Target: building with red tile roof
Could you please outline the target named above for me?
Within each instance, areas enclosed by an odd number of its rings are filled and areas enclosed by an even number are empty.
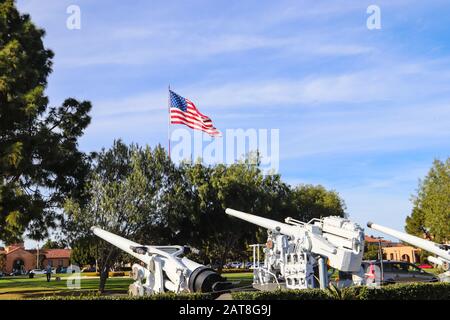
[[[5,247],[2,251],[0,248],[0,271],[8,274],[19,271],[26,272],[32,269],[41,268],[45,268],[48,264],[55,268],[66,267],[70,266],[70,261],[71,249],[42,249],[38,250],[34,249],[25,249],[23,242]]]

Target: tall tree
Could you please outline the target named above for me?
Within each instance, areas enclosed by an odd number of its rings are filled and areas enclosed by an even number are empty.
[[[329,191],[320,185],[298,185],[292,189],[292,203],[294,206],[295,216],[296,214],[299,220],[308,221],[314,218],[319,218],[332,215],[344,217],[346,208],[344,201],[340,197],[338,193],[334,191]]]
[[[64,249],[66,247],[64,243],[56,241],[50,240],[52,239],[47,239],[47,241],[43,244],[42,249],[46,250],[49,249]]]
[[[176,170],[163,148],[159,146],[152,150],[148,147],[143,149],[135,145],[128,146],[117,140],[111,149],[101,152],[95,162],[95,166],[86,186],[87,201],[79,203],[76,198],[67,200],[65,207],[66,218],[65,227],[72,240],[72,247],[76,248],[78,260],[92,260],[92,255],[97,255],[98,263],[100,270],[100,282],[99,291],[103,293],[109,269],[122,257],[122,252],[114,246],[92,235],[89,229],[93,226],[97,226],[121,236],[140,243],[151,244],[165,244],[171,242],[180,229],[176,223],[178,217],[171,217],[170,212],[183,212],[183,207],[172,209],[179,203],[184,203],[173,196],[179,190],[185,190],[177,184]]]
[[[90,102],[80,102],[74,99],[66,99],[60,107],[48,107],[48,99],[45,93],[48,75],[51,74],[53,53],[44,47],[42,39],[45,34],[44,30],[37,28],[32,22],[29,15],[18,13],[13,0],[1,0],[0,5],[0,188],[0,239],[9,242],[19,240],[24,232],[28,230],[30,238],[41,239],[46,238],[48,227],[55,227],[59,216],[56,209],[67,195],[79,193],[82,189],[84,176],[88,172],[87,157],[77,149],[77,141],[90,121],[88,114],[91,108]]]
[[[248,257],[248,245],[256,242],[260,243],[266,241],[267,231],[257,227],[253,224],[230,217],[223,213],[227,207],[280,221],[289,216],[304,221],[308,221],[314,217],[318,218],[333,215],[343,216],[345,212],[345,204],[336,192],[327,190],[321,186],[314,186],[308,185],[291,188],[283,182],[280,175],[268,175],[264,176],[258,166],[253,164],[253,161],[244,161],[229,166],[219,165],[212,167],[206,167],[198,163],[185,169],[193,192],[194,210],[196,217],[193,227],[194,232],[197,236],[189,240],[189,243],[202,249],[207,262],[218,263],[220,267],[229,258],[239,259]]]
[[[419,182],[417,193],[412,200],[414,206],[411,215],[407,217],[405,230],[409,233],[422,237],[424,236],[430,238],[436,242],[445,242],[450,240],[450,157],[445,162],[437,160],[434,161],[432,166],[427,175],[423,180]]]

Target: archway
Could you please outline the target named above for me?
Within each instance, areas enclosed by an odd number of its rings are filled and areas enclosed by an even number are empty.
[[[410,258],[409,255],[405,254],[403,254],[401,258],[402,260],[403,261],[410,262]]]
[[[19,258],[19,259],[14,260],[12,270],[13,268],[13,272],[17,272],[18,271],[22,272],[26,269],[24,268],[25,264],[23,260]]]

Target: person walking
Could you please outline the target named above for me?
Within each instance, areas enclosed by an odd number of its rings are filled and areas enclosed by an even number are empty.
[[[46,268],[46,274],[47,282],[50,282],[52,272],[52,268],[50,264],[51,263],[49,263]]]

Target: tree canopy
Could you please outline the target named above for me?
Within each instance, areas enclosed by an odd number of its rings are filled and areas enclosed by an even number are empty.
[[[7,242],[18,241],[27,230],[30,238],[45,239],[49,227],[55,227],[59,216],[57,209],[66,196],[78,194],[83,188],[83,180],[88,171],[87,156],[78,150],[77,141],[90,121],[88,113],[92,107],[88,101],[80,102],[72,98],[65,100],[60,107],[48,107],[49,100],[45,93],[47,78],[52,70],[53,52],[45,48],[42,40],[45,34],[44,30],[37,28],[32,22],[29,15],[18,13],[13,0],[0,1],[0,189],[0,239]]]
[[[426,177],[419,182],[417,193],[412,199],[414,205],[411,215],[406,218],[406,225],[405,230],[409,233],[422,237],[425,236],[436,242],[442,243],[450,240],[450,158],[444,161],[435,160]]]
[[[118,260],[120,253],[115,247],[93,236],[89,228],[95,225],[121,236],[143,244],[174,244],[189,245],[200,250],[197,259],[204,263],[224,264],[227,259],[248,259],[248,244],[265,241],[267,232],[251,224],[226,215],[224,210],[228,207],[281,221],[288,216],[305,221],[330,215],[344,216],[345,204],[336,192],[327,190],[321,186],[303,185],[294,188],[283,182],[280,175],[264,175],[258,166],[251,161],[244,161],[229,165],[204,166],[200,163],[175,165],[161,146],[153,148],[125,144],[119,140],[115,142],[111,149],[100,152],[93,161],[92,172],[87,180],[84,196],[80,202],[75,198],[68,199],[65,205],[65,229],[70,238],[76,260],[91,261],[96,254],[102,273],[106,279],[108,269]]]

